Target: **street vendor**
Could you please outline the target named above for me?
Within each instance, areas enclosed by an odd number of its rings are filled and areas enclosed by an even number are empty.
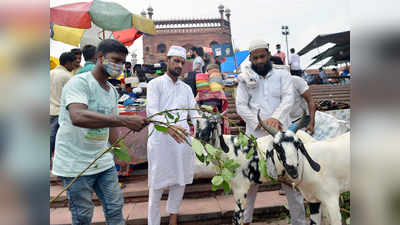
[[[194,155],[192,149],[184,140],[189,132],[189,124],[184,120],[169,126],[167,133],[162,132],[155,130],[154,125],[149,125],[149,134],[151,134],[148,140],[148,182],[149,188],[148,225],[160,225],[160,205],[163,192],[165,188],[169,188],[169,195],[166,210],[170,215],[170,225],[177,225],[177,215],[183,196],[186,184],[191,184],[193,180],[193,165]],[[146,112],[148,116],[170,109],[183,108],[195,108],[196,104],[191,88],[178,78],[181,74],[186,56],[186,51],[183,47],[177,46],[171,46],[167,55],[167,73],[150,81],[147,86],[147,108]],[[176,116],[179,114],[181,119],[186,119],[189,115],[192,120],[199,115],[196,111],[187,111],[182,110],[170,113]],[[151,119],[166,122],[164,115],[160,115]]]
[[[116,127],[126,127],[135,131],[143,129],[149,123],[146,118],[139,116],[118,115],[118,109],[117,105],[118,95],[117,91],[107,80],[109,76],[115,77],[121,74],[128,50],[122,43],[116,40],[107,39],[100,42],[97,49],[97,60],[96,65],[92,71],[76,75],[69,80],[62,90],[61,104],[59,118],[60,126],[56,140],[52,173],[60,177],[65,187],[100,154],[107,149],[110,143],[114,143],[119,139]],[[112,153],[108,152],[103,156],[67,189],[67,196],[69,203],[69,208],[72,215],[72,224],[90,225],[93,216],[94,206],[92,200],[94,191],[103,205],[106,223],[110,225],[123,225],[125,222],[122,214],[123,198],[119,183]]]
[[[239,77],[239,82],[236,97],[236,105],[238,114],[246,121],[246,134],[253,135],[257,138],[267,135],[259,125],[257,118],[257,113],[260,109],[260,114],[265,124],[280,130],[286,130],[289,125],[289,114],[292,108],[294,101],[294,95],[293,84],[290,73],[284,69],[273,68],[270,59],[270,54],[267,42],[260,40],[255,40],[250,43],[249,49],[250,53],[249,60],[244,62]],[[286,191],[292,224],[297,225],[306,225],[303,197],[300,192],[294,191],[288,186],[282,184],[282,188]],[[247,202],[244,214],[244,220],[245,224],[250,224],[252,220],[252,216],[256,197],[258,189],[258,185],[252,185],[247,194]]]

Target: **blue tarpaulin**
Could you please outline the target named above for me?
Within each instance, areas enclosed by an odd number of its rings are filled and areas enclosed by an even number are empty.
[[[226,61],[221,64],[221,72],[232,72],[235,70],[235,66],[234,57],[232,56],[228,57],[226,57]],[[237,52],[235,53],[236,57],[237,64],[238,68],[244,60],[248,57],[249,53],[248,49],[244,51]]]

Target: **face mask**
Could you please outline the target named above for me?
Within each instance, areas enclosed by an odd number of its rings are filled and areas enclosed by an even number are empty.
[[[119,77],[123,70],[123,64],[119,64],[113,63],[105,59],[103,62],[103,67],[106,71],[108,75],[115,79],[115,78]]]

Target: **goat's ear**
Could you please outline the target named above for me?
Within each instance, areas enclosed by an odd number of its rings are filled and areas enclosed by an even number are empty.
[[[314,171],[319,172],[320,170],[320,165],[312,159],[306,150],[302,142],[299,142],[299,145],[301,153],[305,156],[309,163],[311,167]]]

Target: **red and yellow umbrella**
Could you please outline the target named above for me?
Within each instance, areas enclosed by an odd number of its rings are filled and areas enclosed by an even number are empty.
[[[51,30],[50,35],[52,39],[76,46],[83,43],[81,43],[86,34],[88,39],[92,38],[91,45],[93,41],[98,42],[99,39],[104,39],[108,36],[118,40],[128,46],[130,45],[143,34],[155,34],[155,27],[153,21],[147,18],[132,13],[117,3],[98,0],[95,0],[91,2],[81,2],[63,5],[51,8],[50,11],[50,26]],[[108,33],[104,31],[109,31]],[[103,37],[98,37],[99,35]]]

